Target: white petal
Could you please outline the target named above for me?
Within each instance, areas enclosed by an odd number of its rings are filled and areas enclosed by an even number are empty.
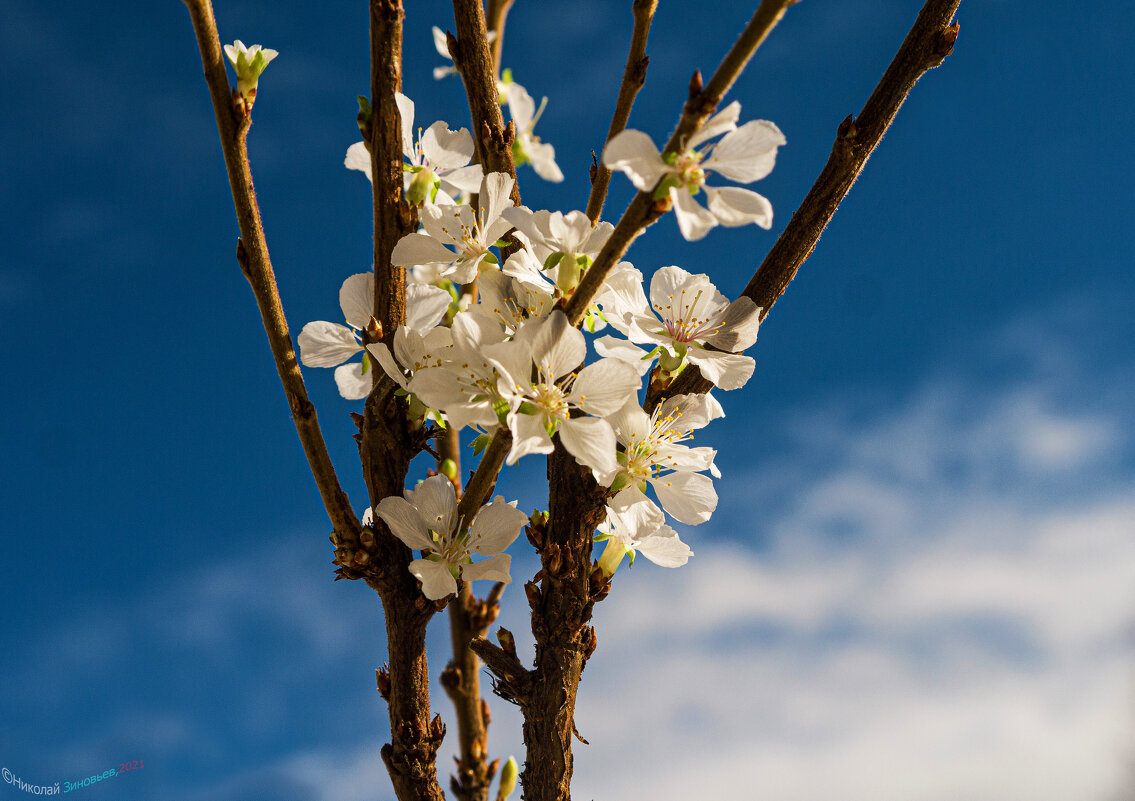
[[[423,335],[440,323],[448,311],[452,298],[446,290],[431,285],[421,284],[411,284],[406,287],[406,325]]]
[[[532,344],[532,360],[543,373],[545,377],[554,379],[566,375],[582,364],[586,356],[586,343],[582,333],[568,324],[565,314],[558,310],[547,316],[537,331]]]
[[[714,171],[732,180],[747,183],[766,177],[774,167],[778,147],[786,144],[786,139],[778,127],[770,121],[754,120],[743,125],[726,135],[715,148],[711,156],[702,163],[702,168]]]
[[[613,414],[606,419],[611,424],[619,442],[626,445],[634,441],[640,441],[646,438],[651,432],[651,425],[650,418],[639,405],[636,399],[628,402]]]
[[[369,180],[373,181],[371,169],[371,159],[370,154],[365,145],[365,143],[360,141],[351,145],[347,150],[344,162],[345,166],[349,169],[362,171]]]
[[[700,274],[696,276],[676,265],[667,265],[658,269],[652,277],[650,285],[650,306],[668,319],[674,319],[669,315],[669,311],[672,307],[677,308],[681,303],[683,290],[691,286],[696,278],[709,278]]]
[[[513,445],[506,459],[507,465],[512,465],[524,455],[553,452],[554,446],[544,427],[542,415],[530,415],[512,412],[509,416],[509,423],[513,438]]]
[[[449,184],[466,194],[473,194],[477,192],[483,179],[483,168],[479,163],[447,172],[442,178],[444,184]]]
[[[499,554],[491,558],[476,563],[462,565],[461,570],[462,579],[469,582],[477,580],[489,580],[506,583],[511,583],[510,568],[511,557],[506,554]]]
[[[604,420],[594,417],[581,417],[563,421],[559,429],[560,439],[564,446],[576,459],[579,463],[592,469],[600,483],[609,484],[619,467],[616,457],[616,438],[610,425]]]
[[[664,175],[671,171],[671,167],[665,163],[649,136],[643,132],[632,129],[626,129],[610,140],[604,150],[602,160],[609,169],[623,171],[639,191],[648,191],[653,189]]]
[[[362,362],[354,362],[338,366],[334,372],[334,378],[341,396],[349,400],[359,400],[367,397],[372,387],[372,372],[362,373]]]
[[[514,182],[511,176],[502,172],[497,172],[486,175],[479,192],[479,200],[481,204],[481,216],[486,225],[493,223],[500,217],[503,210],[513,204],[510,195]]]
[[[424,403],[432,408],[448,412],[455,407],[467,404],[469,399],[462,382],[454,373],[444,368],[431,368],[417,371],[405,388]]]
[[[396,362],[388,346],[384,343],[374,343],[367,346],[367,350],[376,360],[386,374],[390,377],[404,389],[407,389],[407,382],[402,370]]]
[[[676,187],[671,187],[669,193],[678,225],[682,236],[688,241],[697,241],[704,237],[710,229],[718,224],[717,218],[711,213],[700,206],[686,190]]]
[[[618,359],[634,368],[639,376],[643,376],[652,368],[654,356],[648,356],[649,351],[645,351],[637,346],[625,340],[608,335],[596,339],[593,344],[596,352],[601,356]]]
[[[517,131],[527,131],[531,125],[535,110],[535,103],[533,99],[523,86],[514,82],[509,84],[504,88],[508,99],[508,104],[512,120],[515,124]]]
[[[451,54],[449,53],[446,33],[437,26],[433,26],[432,31],[435,48],[440,55],[452,60]]]
[[[523,148],[537,174],[546,181],[557,183],[564,180],[563,174],[555,161],[555,149],[550,143],[534,141],[530,138],[524,137],[529,140],[524,143]]]
[[[748,381],[755,369],[755,361],[752,357],[707,350],[694,347],[688,351],[687,357],[690,362],[698,367],[704,377],[723,390],[739,389]]]
[[[718,498],[710,478],[699,473],[683,472],[673,472],[650,481],[665,511],[680,522],[690,525],[697,525],[709,520],[718,503]]]
[[[422,518],[412,504],[405,499],[395,496],[390,496],[381,500],[375,509],[376,514],[386,523],[392,533],[411,549],[420,550],[430,549],[435,547]]]
[[[528,516],[516,508],[515,503],[507,503],[502,496],[497,496],[492,503],[484,506],[478,511],[469,529],[469,550],[487,556],[502,553],[518,536],[522,527],[528,523]]]
[[[342,284],[339,295],[339,300],[344,317],[351,326],[357,329],[365,329],[371,320],[374,301],[375,280],[373,272],[351,275]]]
[[[414,102],[400,92],[395,92],[395,99],[400,116],[403,152],[406,157],[412,159],[414,154],[413,139],[413,126],[415,109]]]
[[[719,319],[720,327],[717,333],[705,338],[705,342],[719,349],[735,353],[743,351],[752,346],[756,341],[759,329],[761,309],[748,297],[742,296],[729,305]]]
[[[615,413],[631,399],[637,397],[637,392],[641,385],[641,378],[635,369],[623,361],[615,358],[603,358],[581,370],[569,393],[569,400],[573,401],[582,409],[590,414],[603,417]]]
[[[431,125],[421,136],[421,145],[423,154],[432,165],[443,170],[449,170],[465,167],[473,157],[474,145],[472,137],[467,129],[463,128],[455,132],[449,130],[445,122],[439,121]]]
[[[415,232],[402,237],[396,245],[391,254],[391,262],[396,265],[409,267],[426,264],[448,265],[455,261],[458,255],[447,249],[437,240],[426,234]]]
[[[739,101],[733,101],[720,111],[705,122],[686,145],[687,150],[693,149],[703,142],[721,134],[734,130],[741,111],[741,107]]]
[[[718,188],[705,186],[709,211],[723,226],[734,227],[753,223],[767,230],[771,227],[773,219],[773,211],[771,203],[760,194],[738,187],[726,187]]]
[[[440,66],[433,68],[433,73],[432,73],[435,80],[440,80],[448,76],[457,72],[456,68],[453,66]]]
[[[455,529],[457,521],[457,503],[454,485],[449,479],[442,475],[434,475],[421,482],[415,490],[406,492],[406,498],[416,509],[427,527],[442,536],[447,536]]]
[[[409,567],[410,573],[421,581],[423,594],[430,600],[438,600],[457,592],[457,583],[449,569],[448,562],[425,559],[417,559],[410,563]]]
[[[341,364],[350,358],[362,348],[353,331],[345,326],[325,321],[314,321],[305,325],[297,339],[301,363],[309,367],[331,367]]]
[[[663,567],[674,568],[685,565],[693,554],[688,545],[681,541],[677,533],[668,526],[662,526],[640,541],[635,549],[653,563]]]

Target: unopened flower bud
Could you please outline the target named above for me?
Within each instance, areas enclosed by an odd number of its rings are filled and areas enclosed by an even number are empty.
[[[451,480],[449,481],[455,481],[458,474],[458,467],[454,459],[446,458],[439,464],[439,472]]]
[[[497,797],[497,801],[505,801],[508,797],[515,789],[519,771],[518,763],[511,755],[501,770],[499,787]]]
[[[249,109],[255,101],[259,76],[264,70],[269,62],[279,54],[275,50],[263,48],[258,44],[246,48],[240,40],[236,40],[233,45],[225,45],[224,49],[237,74],[237,89]]]

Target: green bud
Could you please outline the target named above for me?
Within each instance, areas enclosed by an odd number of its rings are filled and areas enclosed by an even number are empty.
[[[440,182],[433,171],[426,169],[421,169],[414,176],[406,193],[407,202],[413,206],[418,206],[435,196],[436,187]]]
[[[658,355],[659,361],[659,366],[664,372],[671,373],[677,372],[683,363],[685,355],[684,348],[679,355],[672,354],[667,348],[661,348]]]
[[[515,757],[510,756],[501,770],[499,787],[497,797],[497,801],[506,801],[510,794],[515,790],[519,772],[519,768]]]
[[[439,472],[444,475],[452,481],[456,479],[458,471],[457,463],[452,458],[446,458],[439,464]]]

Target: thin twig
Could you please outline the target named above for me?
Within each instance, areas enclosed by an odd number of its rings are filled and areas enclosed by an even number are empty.
[[[708,119],[760,45],[782,17],[787,7],[797,0],[764,0],[704,88],[699,87],[696,80],[691,85],[691,96],[685,103],[681,117],[663,152],[679,152],[692,134]],[[605,244],[565,307],[565,312],[571,325],[578,325],[610,271],[625,253],[635,238],[667,210],[665,205],[653,201],[653,189],[636,194]]]
[[[613,115],[604,145],[626,128],[637,94],[645,82],[649,59],[645,53],[650,27],[659,0],[634,0],[633,7],[634,26],[628,56]],[[607,193],[612,172],[600,159],[593,180],[586,211],[593,224],[599,220]]]
[[[475,471],[466,486],[459,503],[458,513],[463,522],[462,525],[467,525],[483,504],[487,501],[495,486],[497,478],[512,444],[512,437],[508,429],[501,427],[494,434],[485,450]]]
[[[455,65],[462,77],[471,113],[477,155],[486,172],[505,172],[514,179],[512,198],[515,205],[520,205],[519,189],[515,181],[516,173],[512,150],[514,131],[511,122],[506,128],[501,111],[493,58],[487,40],[486,20],[481,0],[453,0],[457,37],[449,37],[448,43]]]
[[[761,309],[761,320],[765,318],[814,249],[821,235],[895,117],[900,107],[921,76],[941,63],[951,52],[959,30],[957,23],[950,24],[961,0],[928,0],[889,66],[857,117],[848,116],[839,126],[836,139],[826,165],[792,218],[741,294],[752,299]],[[713,386],[691,364],[660,396],[708,392]],[[661,398],[656,396],[647,398],[648,411]]]
[[[487,0],[486,21],[488,33],[496,33],[491,45],[494,70],[494,76],[499,76],[501,68],[501,56],[506,18],[514,0]]]
[[[244,103],[237,106],[229,83],[210,0],[185,0],[193,24],[214,109],[241,237],[238,241],[237,258],[254,294],[297,432],[332,526],[338,536],[356,538],[362,529],[348,497],[340,485],[321,432],[315,408],[309,399],[296,358],[274,275],[255,194],[246,145],[246,137],[251,121]]]
[[[500,585],[496,585],[486,600],[476,599],[472,594],[469,582],[464,582],[457,598],[448,605],[448,610],[453,658],[442,674],[441,681],[454,706],[458,733],[457,775],[451,778],[451,789],[460,801],[486,801],[497,762],[490,763],[488,756],[488,708],[481,695],[480,676],[480,659],[469,647],[473,639],[483,637],[499,613]],[[461,492],[460,468],[461,461],[459,432],[450,425],[439,440],[439,471],[444,460],[453,460],[455,471],[452,479],[459,496]]]

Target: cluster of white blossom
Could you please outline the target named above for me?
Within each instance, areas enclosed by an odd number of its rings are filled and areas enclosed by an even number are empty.
[[[560,310],[596,260],[614,230],[608,222],[593,223],[583,212],[535,210],[511,205],[512,177],[471,164],[475,145],[467,129],[453,131],[441,120],[413,136],[414,103],[400,94],[406,199],[417,207],[421,228],[396,243],[391,262],[408,270],[406,324],[375,342],[362,333],[372,330],[373,274],[351,275],[339,291],[345,325],[322,321],[307,324],[298,338],[303,365],[336,368],[335,379],[344,398],[363,399],[372,387],[374,360],[411,399],[411,415],[485,436],[505,428],[512,437],[506,464],[553,451],[554,438],[609,491],[607,519],[595,538],[606,543],[598,564],[607,576],[638,553],[667,568],[685,564],[692,552],[666,522],[666,515],[688,526],[706,522],[717,507],[715,450],[686,444],[700,428],[725,414],[712,394],[671,396],[648,414],[641,408],[644,383],[664,386],[690,364],[723,391],[743,387],[755,369],[753,359],[740,353],[756,341],[760,311],[748,297],[729,302],[705,275],[666,265],[654,272],[647,295],[643,274],[626,261],[614,266],[583,320],[587,332],[609,331],[593,340],[591,359],[586,337]],[[602,155],[605,166],[624,172],[637,188],[670,205],[686,240],[701,239],[715,225],[771,225],[772,209],[767,199],[746,189],[705,185],[711,171],[744,184],[768,175],[784,137],[774,123],[758,120],[739,125],[740,107],[736,101],[705,122],[678,153],[660,153],[646,133],[629,129],[612,138]],[[499,497],[466,522],[458,519],[454,485],[437,475],[399,497],[386,498],[373,510],[407,546],[424,554],[409,566],[428,598],[441,598],[457,590],[457,579],[509,580],[509,557],[503,554],[529,518]],[[516,164],[530,163],[545,180],[561,181],[552,146],[531,134],[540,113],[528,92],[506,73],[499,91],[516,127]],[[347,150],[346,167],[370,174],[370,153],[360,141]],[[448,57],[445,35],[435,28],[436,49]],[[705,191],[705,209],[693,198]],[[452,71],[439,66],[435,78]]]

